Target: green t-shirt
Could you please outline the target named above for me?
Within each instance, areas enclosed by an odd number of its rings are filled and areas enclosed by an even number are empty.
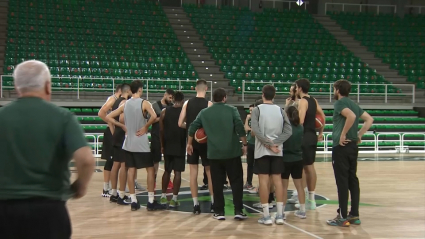
[[[57,200],[67,200],[72,194],[70,187],[70,177],[69,164],[74,152],[80,148],[88,145],[81,127],[75,116],[70,111],[38,98],[30,97],[26,98],[20,98],[0,109],[0,153],[0,200],[33,198],[42,197]]]
[[[250,144],[255,144],[255,137],[251,136],[251,131],[248,131],[247,134],[247,143]],[[251,117],[248,121],[248,126],[251,127]]]
[[[358,123],[360,117],[364,112],[357,104],[347,97],[343,97],[335,102],[334,106],[333,123],[333,130],[332,135],[333,143],[333,147],[338,146],[339,144],[340,137],[346,121],[346,118],[340,113],[346,108],[350,109],[356,116],[356,118],[352,126],[348,131],[345,138],[354,142],[357,142],[358,138]]]
[[[286,162],[293,162],[302,160],[302,152],[301,143],[303,138],[304,132],[303,126],[301,125],[296,126],[292,125],[292,134],[288,140],[284,142],[283,147],[283,161]]]

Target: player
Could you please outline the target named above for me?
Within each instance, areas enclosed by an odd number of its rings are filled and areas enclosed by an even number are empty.
[[[324,126],[319,131],[319,136],[316,135],[316,129],[315,125],[316,121],[316,114],[320,114],[324,120],[325,116],[322,109],[315,98],[309,95],[308,94],[310,86],[309,80],[305,79],[300,79],[295,82],[296,86],[296,92],[299,98],[300,98],[298,108],[300,116],[300,124],[303,125],[304,131],[302,146],[305,177],[303,180],[304,191],[308,191],[306,205],[311,210],[316,210],[315,194],[315,190],[317,179],[317,177],[314,165],[317,147],[317,142],[323,140],[323,134]],[[296,207],[300,206],[298,203]]]
[[[190,166],[190,184],[191,192],[194,204],[193,214],[200,214],[201,212],[198,199],[198,185],[197,181],[198,177],[198,170],[199,158],[201,158],[202,162],[207,174],[208,180],[208,188],[210,193],[211,201],[211,207],[210,212],[214,212],[214,199],[213,186],[211,182],[211,177],[209,161],[207,157],[207,144],[199,144],[196,142],[193,143],[193,153],[190,155],[188,155],[187,162]],[[198,115],[200,111],[208,107],[212,106],[212,102],[211,102],[204,98],[208,89],[206,80],[201,79],[197,81],[195,89],[197,93],[195,97],[185,102],[182,109],[179,119],[179,126],[183,128],[188,128]]]
[[[334,83],[334,98],[337,100],[334,105],[333,124],[333,128],[332,137],[333,141],[332,158],[332,164],[334,171],[337,188],[339,205],[338,214],[336,218],[327,221],[327,224],[334,226],[348,226],[352,224],[357,225],[361,224],[359,217],[359,208],[360,192],[359,181],[357,175],[358,144],[361,143],[361,139],[364,134],[372,126],[373,118],[348,97],[351,90],[351,84],[345,80],[339,80]],[[350,192],[351,204],[351,209],[348,214],[348,192]],[[359,118],[364,121],[362,128],[358,132],[358,126]]]
[[[177,199],[181,183],[181,173],[185,171],[186,140],[186,131],[177,124],[182,110],[184,96],[182,92],[179,91],[174,94],[174,105],[166,108],[161,112],[159,124],[160,124],[161,151],[164,155],[164,159],[165,163],[164,168],[164,173],[162,179],[162,194],[160,202],[162,204],[167,204],[166,192],[170,179],[171,172],[174,171],[173,190],[173,196],[168,207],[173,208],[179,206]]]
[[[101,159],[106,160],[104,167],[104,180],[102,196],[105,197],[110,197],[110,175],[113,163],[112,159],[113,141],[112,136],[114,133],[114,126],[108,123],[108,126],[104,132],[103,138],[103,142]],[[111,110],[116,100],[120,97],[121,93],[121,85],[117,85],[115,93],[107,99],[105,103],[98,112],[98,116],[107,124],[106,116]]]
[[[247,150],[247,180],[245,186],[244,184],[244,189],[251,190],[255,189],[254,188],[252,184],[253,173],[254,155],[255,141],[255,137],[251,135],[251,115],[254,104],[253,104],[249,106],[249,110],[250,112],[247,116],[245,122],[245,129],[247,137],[247,141],[248,145]]]

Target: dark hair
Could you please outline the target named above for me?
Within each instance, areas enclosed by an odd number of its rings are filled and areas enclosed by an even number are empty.
[[[296,94],[296,84],[294,83],[291,85],[292,89],[292,94],[291,98],[294,102],[295,101],[297,97]]]
[[[136,81],[131,82],[130,87],[131,91],[133,94],[137,93],[137,92],[141,87],[143,90],[143,85],[142,81],[138,80],[134,80]]]
[[[249,108],[254,107],[254,104],[250,104],[252,105],[249,105]]]
[[[176,91],[174,94],[174,101],[177,102],[182,102],[184,99],[184,94],[180,91]]]
[[[120,84],[116,85],[116,91],[122,90],[122,86],[123,85]]]
[[[263,95],[266,100],[273,100],[275,96],[276,92],[276,90],[274,86],[272,85],[265,85],[262,90]]]
[[[296,107],[294,106],[289,106],[286,111],[288,117],[290,122],[293,126],[297,126],[301,124],[300,123],[299,113]]]
[[[170,95],[174,96],[175,93],[174,90],[171,89],[167,89],[166,92],[169,96]]]
[[[204,85],[207,86],[207,84],[206,80],[202,79],[201,79],[196,82],[196,86],[200,85]]]
[[[258,106],[262,104],[263,104],[263,100],[261,99],[260,99],[256,101],[254,105],[254,107]]]
[[[215,90],[214,89],[213,96],[213,101],[216,102],[222,102],[227,95],[225,90],[223,88],[219,88]]]
[[[121,90],[123,93],[129,91],[130,91],[130,85],[126,83],[123,83],[121,86]]]
[[[296,86],[299,86],[297,87],[301,88],[302,92],[307,94],[309,91],[310,85],[310,81],[307,79],[300,79],[295,82]]]
[[[351,83],[349,81],[341,79],[341,80],[336,81],[334,84],[334,88],[340,92],[338,93],[342,96],[347,97],[351,91]]]

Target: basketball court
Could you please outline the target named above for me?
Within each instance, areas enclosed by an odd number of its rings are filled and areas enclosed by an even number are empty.
[[[318,207],[315,211],[307,211],[307,219],[299,219],[293,215],[294,205],[286,205],[287,220],[285,225],[281,226],[276,225],[268,226],[258,224],[257,220],[260,216],[259,211],[251,206],[259,200],[259,195],[244,192],[244,205],[249,218],[243,222],[233,220],[233,209],[231,191],[225,192],[226,210],[226,221],[219,221],[212,219],[212,213],[206,213],[210,207],[209,195],[207,191],[200,191],[198,196],[203,213],[199,215],[192,215],[193,204],[189,188],[189,167],[182,175],[182,184],[178,200],[182,203],[179,208],[165,211],[149,212],[143,207],[147,201],[147,192],[138,192],[137,198],[142,205],[142,210],[131,212],[129,206],[121,206],[109,202],[109,198],[104,198],[100,196],[103,183],[102,160],[98,161],[98,172],[94,174],[88,190],[87,196],[77,201],[69,200],[68,206],[73,226],[73,238],[210,238],[362,238],[425,238],[425,166],[423,162],[425,158],[424,154],[360,154],[358,164],[358,174],[361,189],[360,200],[360,217],[363,225],[344,228],[327,226],[326,220],[335,218],[337,206],[337,193],[330,155],[319,155],[315,164],[318,176],[316,192],[316,199]],[[146,187],[146,170],[139,170],[138,177],[139,182]],[[200,166],[198,183],[202,183],[202,166]],[[157,183],[159,187],[163,170],[159,170]],[[155,198],[159,200],[161,191],[157,189]],[[254,175],[254,186],[258,185],[258,178]],[[247,166],[244,162],[244,173]],[[291,181],[290,189],[294,188]]]

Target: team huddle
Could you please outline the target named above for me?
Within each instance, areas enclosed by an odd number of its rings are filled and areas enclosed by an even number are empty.
[[[316,99],[309,95],[310,83],[307,79],[299,79],[292,86],[284,109],[273,103],[277,91],[272,85],[265,85],[262,90],[262,98],[250,106],[250,112],[243,123],[236,108],[226,104],[227,97],[225,89],[220,88],[213,91],[213,103],[204,98],[208,89],[206,80],[198,80],[195,87],[197,96],[186,101],[182,92],[167,90],[161,100],[153,103],[142,99],[143,83],[138,80],[119,86],[115,94],[109,98],[98,114],[109,125],[104,134],[102,159],[105,159],[103,196],[120,205],[131,205],[131,210],[139,210],[140,206],[135,193],[136,189],[144,190],[137,182],[137,169],[146,168],[148,198],[147,211],[162,210],[179,206],[178,196],[181,183],[181,173],[185,171],[186,157],[190,175],[190,188],[194,205],[193,214],[201,214],[198,198],[198,166],[200,161],[204,167],[211,199],[211,212],[216,220],[225,220],[223,188],[228,179],[232,189],[235,219],[242,220],[247,218],[242,200],[244,190],[257,191],[252,183],[253,174],[258,174],[260,202],[253,206],[262,209],[263,215],[257,222],[266,225],[283,224],[286,217],[284,210],[286,203],[293,203],[298,210],[293,213],[297,217],[303,219],[307,217],[306,210],[316,210],[315,191],[317,178],[314,166],[318,141],[322,141],[324,126],[316,128],[316,116],[324,120],[325,116],[322,109]],[[352,224],[360,224],[359,213],[359,183],[356,175],[357,167],[358,144],[373,122],[373,118],[348,98],[352,85],[343,79],[334,83],[334,94],[336,101],[334,107],[332,139],[333,143],[332,161],[338,190],[339,203],[338,216],[326,222],[333,226],[348,226]],[[158,167],[163,155],[164,161],[164,172],[162,178],[162,195],[158,202],[154,197]],[[207,143],[199,143],[195,138],[196,131],[202,128],[207,136]],[[296,190],[288,200],[287,195],[289,176],[293,179]],[[247,156],[247,177],[245,185],[241,158],[242,154]],[[351,194],[351,211],[348,213],[348,190]],[[169,202],[167,198],[167,189],[172,189],[173,195]],[[269,210],[275,207],[278,211],[272,219]],[[363,127],[358,131],[358,119],[365,121]],[[150,144],[147,132],[152,125]],[[174,175],[173,183],[170,180],[172,171]],[[124,193],[129,192],[129,197]]]

